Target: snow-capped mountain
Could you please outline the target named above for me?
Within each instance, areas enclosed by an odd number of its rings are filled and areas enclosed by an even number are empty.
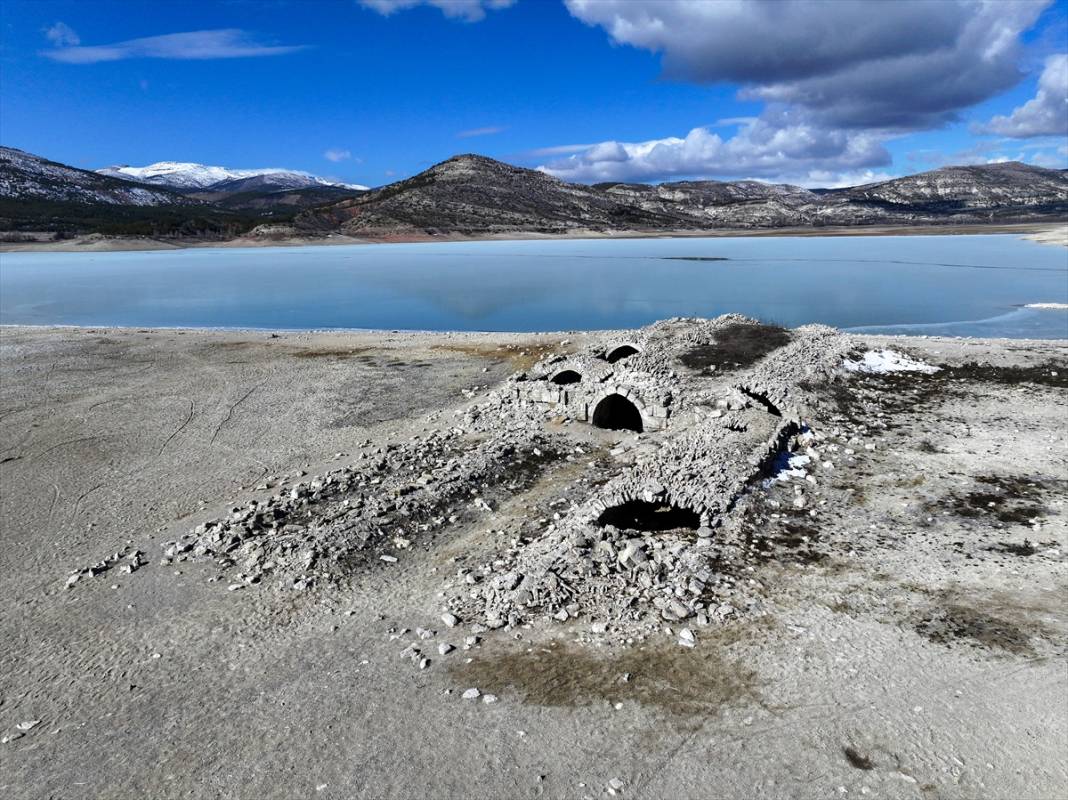
[[[41,200],[121,206],[202,206],[200,202],[175,192],[166,187],[152,186],[122,180],[54,162],[14,148],[0,147],[0,197],[16,200]]]
[[[261,187],[281,190],[305,188],[320,186],[335,186],[357,190],[366,190],[365,186],[335,182],[303,172],[275,168],[237,169],[186,162],[163,161],[141,167],[123,165],[107,167],[95,171],[99,174],[127,180],[193,191],[214,189],[217,185],[250,178],[262,178]]]

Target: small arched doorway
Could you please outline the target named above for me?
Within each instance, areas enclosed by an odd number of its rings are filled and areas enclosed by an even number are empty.
[[[600,526],[611,525],[619,529],[632,530],[653,533],[677,530],[697,530],[701,524],[700,515],[694,510],[665,502],[648,502],[640,500],[630,500],[607,509],[596,519],[596,524]]]
[[[610,363],[615,363],[621,360],[638,353],[640,351],[635,347],[628,344],[623,344],[609,351],[606,356],[606,360]]]
[[[643,429],[643,423],[640,411],[635,404],[620,394],[610,394],[600,400],[594,409],[592,417],[592,424],[596,427],[613,430],[628,430],[641,433]]]
[[[551,378],[551,382],[558,385],[567,385],[577,383],[581,381],[582,377],[577,371],[569,369],[564,369]]]

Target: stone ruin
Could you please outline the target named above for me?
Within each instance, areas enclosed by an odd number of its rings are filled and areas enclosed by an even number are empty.
[[[641,359],[645,343],[636,339],[631,341],[612,341],[589,352],[568,356],[556,356],[545,360],[529,373],[516,376],[514,380],[515,399],[521,404],[547,404],[571,419],[590,423],[601,428],[639,432],[656,431],[664,428],[671,413],[672,391],[656,381],[655,370],[658,359]]]
[[[812,398],[803,387],[823,383],[838,370],[853,341],[829,327],[807,326],[785,332],[768,351],[732,364],[714,363],[740,331],[759,341],[765,328],[737,314],[712,319],[672,319],[623,334],[608,334],[580,352],[557,352],[455,411],[452,419],[430,418],[424,433],[384,447],[370,448],[322,476],[293,475],[259,487],[264,494],[166,544],[164,562],[213,557],[232,590],[272,578],[299,590],[343,583],[353,571],[404,558],[404,549],[426,547],[454,525],[491,526],[495,510],[567,459],[601,448],[588,476],[567,484],[562,496],[544,507],[544,520],[512,521],[493,556],[476,565],[466,560],[445,583],[446,610],[479,629],[507,627],[538,620],[586,619],[597,632],[640,637],[664,624],[694,618],[704,623],[743,612],[752,602],[745,582],[731,566],[744,556],[729,523],[732,509],[797,435]],[[694,355],[710,354],[707,365]]]

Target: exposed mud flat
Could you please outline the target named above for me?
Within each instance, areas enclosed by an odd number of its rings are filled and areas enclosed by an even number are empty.
[[[321,235],[300,234],[294,228],[291,235],[247,235],[219,241],[108,236],[93,234],[62,240],[51,240],[51,234],[41,233],[37,241],[19,242],[0,242],[0,252],[74,252],[149,251],[202,247],[292,247],[457,241],[559,240],[653,238],[762,237],[791,236],[821,237],[832,236],[873,236],[1017,234],[1041,243],[1068,246],[1068,234],[1064,226],[1051,223],[988,223],[982,224],[911,225],[875,225],[765,228],[719,228],[703,230],[602,231],[593,229],[551,234],[527,231],[479,235],[449,234],[432,234],[413,231],[372,237],[354,236],[336,233]]]
[[[515,373],[556,357],[573,364],[620,335],[319,334],[7,328],[0,332],[0,516],[5,540],[0,567],[8,600],[0,659],[0,792],[9,797],[412,797],[603,797],[614,779],[629,797],[819,797],[860,794],[883,797],[1062,797],[1068,790],[1068,681],[1066,388],[1068,353],[1063,343],[851,337],[858,350],[890,348],[942,369],[932,373],[811,376],[795,396],[766,395],[786,417],[774,417],[761,402],[706,419],[734,383],[756,391],[788,341],[724,336],[720,350],[696,336],[676,368],[692,384],[662,431],[601,430],[561,409],[529,414],[531,450],[494,456],[471,413]],[[646,445],[670,449],[685,407],[697,426],[723,419],[723,441],[741,434],[727,425],[733,415],[754,433],[782,424],[795,404],[803,426],[786,444],[791,462],[757,472],[712,532],[717,587],[745,595],[731,613],[673,620],[648,603],[643,627],[579,610],[561,621],[549,605],[498,629],[472,629],[472,619],[442,620],[455,597],[480,585],[504,551],[534,543],[641,463]],[[294,584],[305,575],[268,569],[248,583],[246,566],[164,549],[195,527],[303,486],[310,498],[314,478],[351,467],[347,500],[401,484],[402,454],[443,460],[418,467],[435,481],[477,448],[502,471],[480,491],[412,519],[401,537],[392,521],[366,555],[345,563],[336,580]],[[654,538],[697,534],[640,519]],[[312,503],[297,527],[318,524]],[[693,633],[693,648],[678,644],[684,627]],[[701,595],[676,598],[704,607]]]

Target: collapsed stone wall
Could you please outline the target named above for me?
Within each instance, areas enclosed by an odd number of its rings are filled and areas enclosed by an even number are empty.
[[[791,331],[789,341],[746,369],[712,373],[683,366],[683,356],[696,347],[716,347],[717,335],[732,326],[758,324],[735,314],[714,319],[672,319],[627,333],[609,333],[581,353],[552,355],[453,413],[455,418],[422,436],[364,453],[320,477],[292,476],[277,483],[275,493],[232,510],[230,515],[199,526],[166,546],[165,561],[212,557],[235,589],[276,575],[298,589],[339,580],[376,559],[396,560],[398,553],[457,523],[475,524],[577,445],[567,428],[545,424],[558,417],[589,423],[596,399],[615,392],[641,403],[645,433],[620,435],[599,481],[572,485],[570,508],[557,510],[543,531],[498,551],[491,560],[446,587],[448,609],[466,621],[494,628],[547,616],[565,620],[581,613],[629,630],[694,616],[713,618],[745,605],[744,587],[720,569],[737,544],[716,533],[736,502],[799,427],[810,396],[804,387],[826,378],[837,368],[852,342],[832,329],[811,325]],[[626,504],[680,510],[698,521],[697,528],[643,530],[616,527],[605,514]],[[637,352],[611,363],[606,356],[624,341]],[[551,378],[569,368],[582,378],[568,385],[553,384]]]
[[[801,386],[825,380],[838,366],[851,341],[830,328],[811,326],[795,330],[791,341],[742,374],[718,380],[702,375],[676,373],[672,366],[687,347],[705,345],[718,328],[740,322],[733,316],[716,320],[672,320],[645,328],[642,353],[631,357],[626,369],[599,372],[608,381],[662,382],[675,410],[670,427],[639,447],[633,460],[596,490],[560,524],[551,525],[542,537],[499,555],[492,576],[475,588],[461,587],[454,596],[454,610],[491,627],[516,624],[545,614],[563,620],[581,613],[597,615],[601,623],[626,630],[635,623],[655,626],[660,621],[723,614],[724,596],[738,602],[737,586],[716,569],[734,543],[715,540],[715,530],[749,484],[773,461],[799,427],[808,394]],[[597,523],[607,510],[636,502],[691,511],[701,520],[697,532],[624,530]],[[560,363],[584,363],[581,357],[540,365],[530,374],[544,376]],[[520,405],[526,400],[521,391],[516,394]]]

